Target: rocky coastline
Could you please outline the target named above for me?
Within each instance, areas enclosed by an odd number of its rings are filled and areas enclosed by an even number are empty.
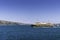
[[[17,25],[21,23],[16,22],[6,21],[0,20],[0,25],[10,25],[14,24]]]

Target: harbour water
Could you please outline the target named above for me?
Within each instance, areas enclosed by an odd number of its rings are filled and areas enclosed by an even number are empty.
[[[60,40],[60,28],[34,28],[30,26],[27,25],[27,26],[20,25],[22,26],[16,25],[11,25],[3,26],[4,25],[0,26],[0,40]]]

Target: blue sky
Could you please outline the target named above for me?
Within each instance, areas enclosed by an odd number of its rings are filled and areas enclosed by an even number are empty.
[[[0,20],[4,20],[13,21],[19,22],[28,23],[41,22],[47,22],[60,23],[60,0],[0,0]]]

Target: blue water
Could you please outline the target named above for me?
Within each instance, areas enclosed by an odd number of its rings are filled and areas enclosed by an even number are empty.
[[[30,26],[24,26],[20,25],[22,26],[14,25],[8,25],[6,26],[0,26],[0,40],[60,40],[60,28],[33,28]]]

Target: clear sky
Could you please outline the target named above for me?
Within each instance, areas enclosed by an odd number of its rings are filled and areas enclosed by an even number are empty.
[[[37,21],[42,22],[50,22],[59,23],[60,21],[60,0],[0,0],[0,20],[3,20],[14,21],[26,23],[30,23],[39,22]]]

